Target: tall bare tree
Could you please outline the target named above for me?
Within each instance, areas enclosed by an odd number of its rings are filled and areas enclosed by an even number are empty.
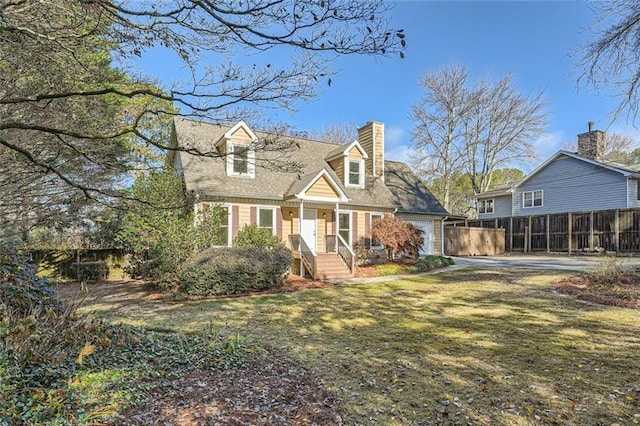
[[[469,176],[474,193],[483,192],[491,188],[494,170],[508,167],[512,163],[536,157],[532,145],[533,139],[542,133],[546,124],[545,104],[541,92],[531,97],[527,97],[519,93],[514,86],[510,75],[506,75],[494,83],[487,80],[482,81],[470,94],[468,115],[465,119],[465,143],[464,168]]]
[[[358,127],[356,124],[348,122],[344,122],[342,123],[334,123],[322,128],[313,130],[308,132],[307,136],[313,139],[340,144],[349,144],[359,137],[357,131]]]
[[[418,83],[424,91],[423,98],[411,107],[410,117],[414,123],[412,134],[414,151],[412,161],[415,168],[422,174],[437,178],[441,186],[440,190],[443,206],[449,211],[451,207],[451,186],[455,172],[461,170],[465,149],[465,124],[470,106],[470,99],[468,89],[469,72],[464,66],[453,65],[441,70],[423,75]]]
[[[597,89],[604,88],[613,88],[620,101],[614,113],[614,118],[625,114],[632,123],[638,116],[640,105],[640,2],[633,0],[609,0],[600,2],[592,2],[591,7],[598,18],[594,24],[595,39],[580,49],[581,58],[580,64],[583,70],[580,80],[588,83]]]
[[[170,150],[166,121],[177,114],[221,123],[246,117],[247,111],[259,107],[293,108],[297,102],[314,98],[317,85],[331,77],[330,61],[338,55],[364,54],[379,55],[401,55],[405,43],[403,30],[392,30],[385,16],[390,5],[381,1],[282,1],[184,0],[141,2],[122,0],[52,0],[44,1],[0,0],[0,159],[6,170],[18,171],[0,182],[0,217],[14,219],[24,201],[31,203],[33,215],[42,207],[54,205],[71,212],[76,201],[87,199],[107,203],[126,195],[120,177],[135,167],[142,155]],[[151,48],[162,48],[172,53],[185,70],[182,82],[163,86],[114,67],[113,63],[129,65]],[[286,64],[271,63],[272,52],[281,47],[292,59]],[[213,156],[219,154],[212,148],[193,153]]]
[[[469,178],[474,192],[483,192],[491,187],[494,171],[507,167],[512,163],[533,157],[532,140],[543,131],[547,119],[541,94],[528,97],[522,95],[514,88],[510,74],[494,83],[486,79],[474,85],[470,79],[468,70],[460,66],[451,66],[442,70],[427,74],[419,82],[425,93],[423,99],[411,107],[411,117],[415,126],[413,131],[414,153],[414,165],[423,175],[437,178],[432,181],[438,183],[443,205],[448,209],[452,209],[451,192],[455,181],[464,172]]]

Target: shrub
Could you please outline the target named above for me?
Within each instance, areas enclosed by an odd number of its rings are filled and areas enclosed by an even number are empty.
[[[230,339],[209,332],[202,336],[182,336],[174,334],[161,334],[126,326],[110,324],[92,317],[76,314],[76,304],[61,305],[47,280],[35,274],[36,267],[10,246],[0,245],[0,312],[3,316],[0,325],[0,424],[91,424],[114,414],[118,408],[135,401],[155,386],[161,386],[172,375],[195,368],[206,368],[240,363],[245,352],[245,345],[240,335]]]
[[[291,264],[292,258],[290,250],[280,244],[271,249],[261,248],[210,248],[194,256],[178,268],[178,291],[191,295],[229,295],[280,287],[287,271]]]
[[[55,292],[47,279],[37,275],[37,265],[29,263],[26,256],[18,253],[13,245],[3,243],[0,247],[0,303],[4,311],[20,317],[25,317],[31,315],[39,315],[44,312],[57,307],[58,302]]]
[[[226,214],[222,206],[214,205],[202,210],[195,219],[191,208],[192,200],[185,194],[182,179],[175,171],[169,169],[160,171],[154,171],[138,176],[131,190],[131,195],[138,202],[133,202],[123,220],[123,225],[118,234],[117,240],[131,256],[129,266],[126,271],[133,278],[153,278],[159,280],[161,284],[171,282],[179,265],[199,250],[221,243],[221,223]]]
[[[408,223],[397,217],[387,215],[373,223],[372,232],[372,237],[386,248],[388,260],[393,259],[393,253],[413,258],[417,258],[419,254],[419,249],[423,244],[424,240],[423,235],[423,231],[412,224]]]
[[[272,248],[282,243],[277,236],[272,234],[270,230],[265,228],[260,228],[256,225],[245,225],[238,233],[233,244],[235,247],[246,248]]]
[[[418,262],[410,267],[411,272],[423,272],[452,265],[455,263],[450,257],[434,255],[429,255],[419,259]]]

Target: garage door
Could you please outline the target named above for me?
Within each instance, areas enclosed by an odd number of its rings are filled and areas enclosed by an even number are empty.
[[[422,230],[423,230],[424,243],[420,251],[421,256],[422,255],[434,254],[434,220],[425,220],[423,221],[408,221],[411,223]]]

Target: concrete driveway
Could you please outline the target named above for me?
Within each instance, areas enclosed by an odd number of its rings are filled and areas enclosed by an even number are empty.
[[[510,268],[552,270],[582,270],[597,266],[599,257],[595,256],[578,256],[558,255],[554,256],[550,255],[511,255],[507,256],[488,256],[458,257],[452,256],[457,266],[472,266],[486,268]],[[619,257],[620,262],[624,266],[640,267],[640,257]]]

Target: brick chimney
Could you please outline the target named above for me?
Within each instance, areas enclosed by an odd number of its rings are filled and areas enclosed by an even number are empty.
[[[602,161],[604,157],[604,149],[605,133],[599,130],[593,130],[594,122],[588,122],[588,132],[577,135],[578,139],[578,154],[586,158],[598,161]]]
[[[368,158],[365,162],[365,166],[368,172],[372,174],[375,177],[381,177],[384,181],[384,124],[380,122],[369,122],[358,129],[358,140],[368,155]]]

